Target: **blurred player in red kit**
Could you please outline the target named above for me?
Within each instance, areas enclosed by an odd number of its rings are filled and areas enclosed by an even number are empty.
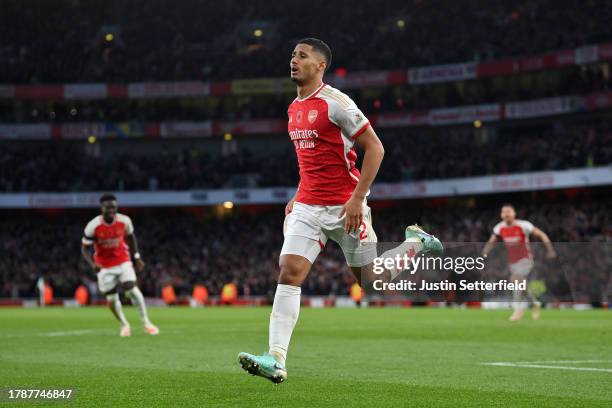
[[[101,214],[97,216],[88,223],[84,231],[81,250],[83,257],[96,273],[100,292],[106,296],[110,309],[121,324],[120,337],[131,337],[131,328],[124,314],[117,290],[120,286],[124,290],[126,295],[137,308],[146,333],[153,335],[159,334],[159,330],[149,319],[143,294],[136,285],[136,276],[130,254],[133,258],[139,272],[143,270],[145,264],[140,256],[132,222],[130,218],[118,212],[117,198],[111,194],[105,194],[100,198]],[[93,256],[90,249],[93,245],[95,250]]]
[[[551,259],[556,257],[556,253],[547,234],[528,221],[516,219],[516,212],[513,204],[504,204],[501,209],[501,217],[502,221],[495,225],[493,232],[484,248],[482,252],[483,256],[487,256],[493,247],[495,242],[499,240],[503,241],[507,250],[507,255],[511,277],[511,281],[522,281],[527,279],[534,266],[533,256],[530,245],[530,236],[533,236],[541,240],[547,249],[547,258]],[[518,290],[513,291],[513,304],[514,312],[510,318],[511,321],[518,321],[524,316],[524,291]],[[533,305],[532,314],[533,319],[538,319],[540,316],[541,303],[528,292],[528,294]]]

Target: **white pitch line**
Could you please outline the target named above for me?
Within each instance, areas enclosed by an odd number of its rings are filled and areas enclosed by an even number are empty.
[[[51,332],[39,334],[42,336],[54,337],[59,336],[73,336],[89,334],[97,331],[93,330],[89,329],[91,330],[79,330],[67,331]]]
[[[85,329],[83,330],[62,331],[54,332],[49,332],[37,334],[40,336],[49,337],[74,336],[86,335],[94,333],[100,333],[109,334],[111,333],[110,329]],[[170,326],[169,330],[164,327],[164,332],[183,334],[185,330],[181,330],[185,326]],[[22,335],[20,336],[14,336],[17,337],[26,337]]]
[[[533,368],[554,369],[565,370],[582,371],[605,372],[612,373],[612,369],[603,368],[583,367],[561,366],[552,365],[536,364],[519,363],[499,362],[492,363],[481,363],[482,365],[495,366],[515,367],[522,368]]]

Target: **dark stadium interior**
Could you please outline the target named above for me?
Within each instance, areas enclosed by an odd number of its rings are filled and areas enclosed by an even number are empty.
[[[67,142],[6,143],[0,159],[0,189],[6,192],[45,191],[85,191],[176,190],[210,188],[296,186],[299,178],[293,146],[280,136],[271,141],[260,137],[256,139],[240,139],[232,143],[215,141],[190,142],[186,143],[153,141],[112,141],[99,144],[99,150],[86,144]],[[392,182],[451,178],[493,174],[506,174],[542,170],[559,170],[607,165],[612,161],[612,129],[608,118],[587,121],[568,120],[551,123],[533,123],[496,129],[495,133],[474,132],[474,128],[417,129],[385,131],[382,136],[387,152],[377,181]],[[442,143],[448,144],[452,149],[439,149]],[[223,149],[224,144],[231,148]]]
[[[63,0],[54,2],[5,0],[0,21],[0,194],[62,193],[145,192],[296,187],[299,177],[294,150],[286,135],[286,107],[295,98],[294,87],[285,85],[291,49],[304,34],[325,38],[334,51],[330,80],[335,83],[365,72],[365,78],[345,90],[372,121],[387,152],[376,183],[403,183],[532,172],[598,168],[612,164],[611,62],[604,50],[593,58],[592,47],[612,41],[612,3],[592,1],[395,1],[362,3],[314,1],[304,8],[299,2],[235,1],[105,1]],[[229,279],[237,282],[241,295],[271,295],[276,281],[278,255],[282,242],[282,206],[239,206],[225,211],[217,204],[203,207],[121,208],[133,218],[148,266],[140,279],[147,296],[158,297],[163,284],[169,282],[184,296],[196,282],[204,282],[214,296]],[[375,225],[381,240],[398,240],[406,223],[420,222],[448,242],[486,241],[502,201],[516,200],[522,214],[549,233],[553,241],[612,240],[609,186],[520,193],[404,200],[373,201]],[[2,209],[2,251],[8,255],[0,258],[0,297],[35,296],[35,281],[40,274],[50,280],[58,296],[71,297],[77,284],[87,281],[95,293],[94,277],[79,257],[79,242],[85,223],[99,210],[91,209]],[[316,295],[345,294],[352,282],[337,246],[330,244],[315,266],[303,292]],[[447,108],[453,111],[499,105],[500,117],[480,120],[478,114],[450,123],[394,123],[390,118],[429,115]],[[490,63],[488,72],[413,83],[414,69],[452,63],[463,65]],[[274,91],[232,88],[236,79],[273,78]],[[174,81],[195,81],[206,90],[195,94],[172,90]],[[371,84],[367,80],[378,72],[401,72],[403,80]],[[131,93],[131,83],[171,88],[166,94]],[[105,91],[69,97],[66,84],[78,83]],[[372,29],[366,32],[352,29],[366,19]],[[504,61],[514,67],[512,72],[495,70]],[[177,131],[183,123],[193,127],[188,136]],[[254,123],[264,123],[259,131],[251,130]]]
[[[201,2],[195,0],[172,2],[165,0],[124,2],[116,0],[103,2],[70,0],[56,2],[4,0],[0,21],[3,31],[0,58],[8,63],[0,66],[0,77],[7,82],[69,82],[207,79],[230,79],[286,75],[290,50],[296,41],[307,33],[312,36],[323,37],[336,49],[334,66],[354,70],[390,69],[475,60],[489,60],[574,47],[611,39],[612,6],[607,2],[570,0],[520,1],[507,0],[492,2],[481,0],[454,2],[442,1],[386,1],[385,8],[374,2],[365,2],[356,7],[350,2],[311,1],[307,8],[300,2],[239,1]],[[366,19],[373,29],[359,34],[353,29]],[[264,30],[264,35],[256,39],[251,34],[255,28]],[[116,36],[109,45],[104,36],[108,31]],[[214,4],[214,14],[209,11]]]
[[[399,86],[357,89],[347,91],[366,114],[463,106],[495,102],[509,102],[569,95],[581,95],[612,89],[609,62],[569,67],[553,71],[529,72],[514,75],[453,82],[426,84],[415,86]],[[183,98],[130,100],[118,99],[112,101],[104,100],[22,100],[12,101],[0,100],[0,119],[6,122],[21,123],[66,123],[84,121],[103,121],[116,122],[131,121],[150,122],[188,120],[222,120],[229,121],[259,119],[284,119],[284,112],[294,97],[293,92],[269,95],[244,95],[208,96]]]

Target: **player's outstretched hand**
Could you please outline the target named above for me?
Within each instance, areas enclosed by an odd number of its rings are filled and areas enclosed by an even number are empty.
[[[291,199],[287,204],[285,208],[285,215],[287,215],[293,211],[293,207],[294,205],[295,199]]]
[[[145,265],[144,261],[141,259],[135,259],[135,264],[138,271],[140,272],[144,269]]]
[[[549,250],[548,252],[547,250],[546,258],[549,259],[555,259],[557,256],[556,252],[553,250]]]
[[[363,199],[359,199],[352,196],[345,204],[341,212],[340,217],[345,216],[345,231],[349,233],[353,232],[359,229],[363,221],[363,217],[364,213],[363,208]]]

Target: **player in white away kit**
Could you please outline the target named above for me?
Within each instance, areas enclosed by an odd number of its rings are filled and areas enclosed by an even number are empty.
[[[136,276],[130,256],[130,249],[139,272],[142,271],[145,265],[139,253],[133,225],[130,218],[117,212],[118,208],[115,196],[111,194],[105,194],[100,198],[101,214],[90,221],[86,226],[82,240],[82,255],[86,261],[96,272],[100,292],[106,296],[111,311],[121,323],[120,337],[131,337],[131,328],[123,312],[117,289],[120,285],[132,302],[138,309],[139,315],[144,327],[145,332],[151,335],[159,335],[159,329],[149,320],[143,295],[136,285]],[[95,246],[95,252],[93,258],[90,250],[91,246]]]
[[[503,241],[507,250],[507,255],[511,277],[511,281],[521,281],[526,280],[534,266],[533,256],[530,245],[530,236],[532,235],[541,240],[546,247],[547,251],[547,258],[551,259],[556,257],[556,253],[548,236],[541,230],[528,221],[516,219],[516,213],[513,205],[509,204],[502,205],[501,214],[502,221],[495,225],[493,233],[481,253],[486,257],[491,250],[498,239]],[[516,290],[513,293],[513,304],[514,312],[509,319],[512,321],[518,321],[524,316],[524,291]],[[532,312],[533,319],[538,319],[540,316],[541,303],[528,292],[533,305]]]
[[[299,314],[301,287],[312,265],[329,238],[340,245],[347,262],[358,281],[372,271],[372,262],[377,256],[376,246],[377,238],[371,223],[370,209],[366,203],[366,197],[383,158],[384,149],[368,120],[348,96],[322,82],[324,73],[331,63],[331,50],[323,41],[310,38],[299,41],[294,50],[290,63],[291,77],[297,86],[297,97],[288,108],[288,134],[296,150],[300,172],[300,182],[295,196],[287,205],[285,211],[284,241],[279,262],[280,274],[269,324],[269,352],[261,356],[239,353],[239,361],[242,367],[251,374],[258,375],[277,383],[284,381],[287,375],[285,363],[290,338]],[[394,249],[383,253],[381,257],[393,257],[397,254],[430,252],[441,253],[442,243],[416,226],[406,228],[406,242]],[[355,166],[356,154],[353,147],[356,141],[365,152],[361,173]],[[393,279],[400,271],[393,269],[385,272],[385,279]]]

